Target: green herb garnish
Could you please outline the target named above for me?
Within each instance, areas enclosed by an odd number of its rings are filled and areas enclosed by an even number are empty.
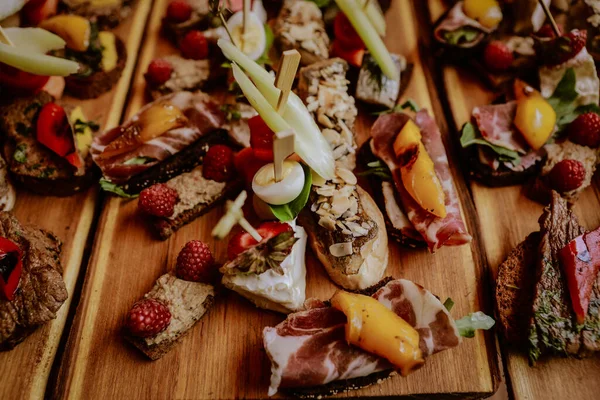
[[[302,164],[302,167],[304,171],[305,182],[302,190],[298,197],[293,200],[289,203],[282,205],[269,205],[270,209],[277,219],[285,222],[294,220],[305,206],[308,200],[312,184],[312,175],[309,167]]]
[[[110,192],[117,195],[117,196],[125,198],[136,198],[140,195],[137,194],[133,195],[127,193],[119,186],[103,178],[102,177],[99,182],[101,189],[107,192]]]
[[[466,148],[472,145],[477,145],[486,146],[497,154],[500,161],[513,163],[513,165],[520,165],[520,157],[518,152],[499,146],[493,144],[484,139],[479,133],[478,129],[472,123],[467,123],[462,127],[460,142],[462,147]]]
[[[19,144],[15,149],[15,151],[13,155],[14,160],[22,164],[26,162],[27,161],[27,157],[26,153],[27,147],[25,144]]]
[[[99,130],[100,126],[96,122],[92,121],[83,121],[79,119],[77,119],[74,124],[75,133],[80,134],[84,133],[84,132],[86,128],[90,128],[94,132]]]
[[[388,167],[382,161],[378,160],[368,163],[367,166],[368,168],[364,171],[357,174],[358,176],[365,177],[373,175],[376,176],[385,181],[391,181],[392,177],[391,173]]]
[[[404,103],[395,105],[393,108],[380,111],[372,113],[372,115],[382,115],[394,113],[399,113],[407,109],[409,109],[415,113],[421,110],[418,104],[412,99],[407,99]]]
[[[455,321],[457,327],[459,331],[460,336],[470,338],[474,337],[476,330],[488,330],[492,328],[495,323],[494,319],[482,312],[478,311]]]
[[[447,311],[451,311],[455,303],[454,302],[449,296],[444,302],[443,304]]]
[[[442,34],[443,37],[446,42],[451,45],[456,46],[467,44],[477,39],[482,32],[472,27],[466,26],[467,27],[462,27],[453,31],[447,31]]]
[[[232,104],[224,104],[220,106],[220,110],[224,113],[227,121],[237,121],[241,119],[241,114],[237,108],[236,105]]]

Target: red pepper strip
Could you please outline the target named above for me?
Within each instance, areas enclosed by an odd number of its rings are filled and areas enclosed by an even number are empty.
[[[578,323],[583,324],[587,315],[592,289],[600,270],[600,227],[598,229],[575,238],[559,251],[559,257],[561,265],[565,274],[572,304]]]
[[[20,248],[15,243],[8,239],[4,238],[0,238],[0,291],[7,300],[13,301],[18,288],[22,273],[22,260],[23,254]],[[9,264],[14,262],[15,264],[11,269]]]
[[[344,48],[342,44],[336,39],[333,43],[332,50],[332,57],[339,57],[347,61],[351,65],[355,67],[360,68],[362,64],[365,52],[365,49],[350,49]]]
[[[54,103],[48,103],[42,107],[37,120],[37,140],[45,146],[61,157],[65,158],[70,164],[79,169],[83,167],[83,159],[77,151],[75,144],[75,139],[73,133],[73,129],[70,125],[64,108]]]

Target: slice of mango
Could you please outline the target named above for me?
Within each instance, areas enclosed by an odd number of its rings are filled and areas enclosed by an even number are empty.
[[[517,108],[514,123],[532,149],[537,150],[541,148],[548,140],[554,131],[556,123],[556,113],[546,99],[544,99],[540,92],[529,86],[522,81],[516,80],[514,84],[515,95],[517,102]]]
[[[361,348],[366,351],[387,359],[398,369],[404,377],[424,364],[424,360],[419,345],[419,334],[410,324],[372,297],[342,291],[338,291],[331,299],[331,305],[345,314],[347,318],[346,329],[346,340],[351,344]]]
[[[419,146],[422,137],[419,129],[411,119],[404,126],[395,139],[393,146],[394,152],[403,167],[414,162],[418,154]]]
[[[496,0],[465,0],[463,4],[463,11],[468,17],[478,21],[483,26],[490,29],[496,28],[501,21],[503,17],[502,11],[499,4]]]
[[[65,40],[67,47],[75,51],[83,52],[87,50],[90,41],[91,29],[90,22],[86,19],[80,16],[76,15],[61,14],[44,20],[40,25],[40,27],[56,34]]]

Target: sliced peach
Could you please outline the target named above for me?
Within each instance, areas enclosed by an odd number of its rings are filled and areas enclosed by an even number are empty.
[[[501,21],[503,17],[502,11],[499,4],[496,0],[465,0],[463,4],[463,12],[470,18],[476,20],[484,26],[491,29],[496,28]]]
[[[387,359],[405,376],[425,363],[419,345],[419,334],[410,324],[372,297],[343,291],[337,291],[331,300],[331,305],[345,314],[347,318],[346,329],[346,340],[351,344]]]
[[[421,133],[419,129],[412,120],[409,120],[399,132],[393,144],[394,153],[399,160],[401,165],[404,166],[411,164],[416,159],[419,148],[419,144],[421,143]]]
[[[47,19],[40,24],[40,27],[56,34],[65,40],[67,47],[73,50],[82,52],[87,50],[89,45],[91,30],[90,22],[86,19],[77,15],[73,15],[61,14]]]
[[[517,109],[514,123],[532,149],[537,150],[541,148],[548,140],[554,131],[556,122],[556,113],[550,104],[544,99],[540,93],[520,80],[516,80],[514,86],[515,96],[517,100]]]

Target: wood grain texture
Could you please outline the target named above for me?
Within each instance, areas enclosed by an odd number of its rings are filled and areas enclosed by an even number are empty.
[[[597,398],[600,391],[600,357],[582,360],[566,359],[549,359],[539,362],[535,368],[530,368],[526,356],[504,345],[503,350],[510,393],[518,400],[582,398]],[[508,253],[530,233],[539,230],[538,219],[542,212],[543,207],[525,197],[520,186],[491,189],[472,181],[471,191],[479,216],[483,240],[492,276],[496,278],[499,264],[507,257]],[[463,124],[470,120],[472,109],[478,105],[488,104],[494,99],[494,93],[486,88],[471,71],[450,66],[440,66],[445,84],[445,90],[454,122],[453,131],[458,142],[458,131]],[[581,223],[588,229],[593,229],[600,225],[600,194],[597,178],[595,184],[583,193],[574,208]],[[429,9],[432,22],[438,19],[447,8],[444,0],[429,0]]]
[[[44,396],[49,375],[66,322],[75,287],[80,271],[85,247],[89,237],[99,191],[95,187],[85,192],[66,198],[51,197],[35,195],[19,189],[15,208],[13,212],[22,223],[38,226],[56,234],[63,243],[61,260],[64,271],[64,278],[69,297],[58,312],[57,318],[38,330],[12,351],[0,353],[0,399],[39,399]],[[122,77],[114,89],[98,98],[84,101],[66,97],[61,102],[82,106],[84,113],[89,119],[97,121],[102,127],[117,125],[120,120],[125,102],[141,39],[141,33],[150,8],[150,0],[140,0],[140,4],[134,8],[134,13],[114,31],[125,41],[128,51],[128,61]]]
[[[77,399],[91,392],[98,398],[160,399],[165,398],[224,398],[266,398],[270,374],[270,364],[262,347],[262,328],[280,323],[284,316],[257,309],[247,301],[232,292],[222,291],[215,305],[182,342],[161,360],[150,362],[138,351],[124,341],[120,333],[125,316],[132,304],[151,288],[156,278],[173,267],[178,252],[188,240],[199,239],[209,243],[217,260],[225,260],[226,241],[215,243],[210,237],[211,230],[221,214],[221,210],[215,210],[180,230],[169,241],[159,242],[153,238],[144,219],[136,212],[137,202],[110,198],[104,206],[80,306],[67,345],[53,397]],[[406,378],[396,377],[374,387],[338,396],[345,397],[421,396],[427,398],[452,396],[485,397],[493,393],[497,382],[497,358],[488,356],[485,336],[479,332],[474,339],[466,340],[460,347],[441,353],[430,359],[425,367]],[[392,243],[388,274],[413,280],[424,285],[442,298],[452,297],[456,303],[452,315],[459,317],[482,307],[482,292],[478,280],[483,267],[474,260],[475,245],[443,249],[433,256],[422,250],[406,250]],[[411,1],[395,1],[387,16],[389,33],[386,41],[391,50],[404,54],[415,66],[413,78],[404,97],[414,99],[423,107],[432,109],[418,45],[418,34]],[[131,115],[147,101],[143,76],[151,59],[176,51],[159,35],[161,19],[165,12],[168,0],[156,0],[137,70],[127,114]],[[307,262],[307,296],[329,299],[336,289],[310,251]],[[361,109],[356,129],[361,143],[365,141],[374,118]]]

